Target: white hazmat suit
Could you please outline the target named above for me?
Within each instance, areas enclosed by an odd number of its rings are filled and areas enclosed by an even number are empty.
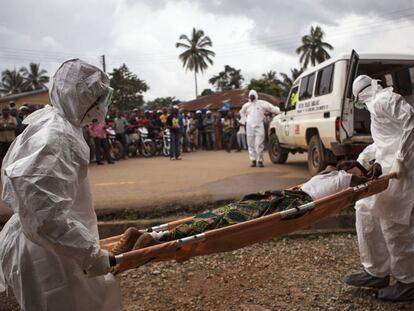
[[[0,233],[0,290],[5,290],[7,286],[11,287],[18,302],[23,310],[108,310],[115,311],[121,309],[119,282],[109,272],[109,260],[108,253],[100,250],[96,215],[93,208],[88,177],[89,149],[83,137],[81,125],[87,120],[94,118],[102,119],[106,115],[105,107],[101,107],[97,104],[110,94],[109,79],[101,70],[75,58],[63,63],[54,76],[50,95],[53,107],[45,108],[37,111],[24,120],[29,125],[24,132],[16,138],[2,164],[3,201],[15,212]]]
[[[265,133],[264,123],[265,113],[269,112],[273,114],[279,114],[280,110],[279,108],[266,101],[258,99],[258,93],[254,90],[250,90],[249,95],[249,102],[244,104],[240,111],[240,116],[246,120],[246,128],[247,142],[250,160],[254,163],[259,162],[263,162],[263,156]],[[254,100],[250,99],[254,95]]]
[[[398,281],[406,284],[414,282],[414,218],[413,214],[414,198],[414,160],[413,156],[414,146],[414,109],[405,101],[403,97],[393,92],[392,88],[383,89],[377,85],[377,81],[365,76],[360,76],[355,81],[353,87],[354,94],[365,104],[371,115],[371,132],[374,142],[363,151],[357,160],[365,167],[370,160],[374,160],[381,165],[384,174],[396,172],[399,177],[391,180],[388,189],[378,194],[356,202],[356,223],[361,261],[366,272],[377,278],[384,278],[392,275]],[[388,299],[388,290],[379,293],[380,298]]]

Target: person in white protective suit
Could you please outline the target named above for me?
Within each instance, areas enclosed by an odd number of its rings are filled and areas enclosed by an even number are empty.
[[[396,173],[398,179],[392,179],[387,189],[381,193],[356,202],[356,225],[361,259],[363,271],[348,275],[344,280],[347,284],[360,287],[369,287],[380,288],[377,298],[394,301],[414,300],[414,215],[413,211],[414,201],[414,159],[413,155],[414,147],[414,108],[406,102],[403,97],[393,92],[392,88],[383,89],[376,81],[367,76],[363,75],[356,78],[353,84],[353,94],[357,98],[356,107],[364,106],[369,110],[371,117],[371,132],[374,143],[366,148],[359,156],[358,161],[366,167],[370,161],[374,160],[381,165],[384,174],[391,173]],[[390,285],[390,275],[396,279],[396,284]]]
[[[246,128],[247,142],[251,166],[254,167],[258,166],[263,168],[263,156],[265,133],[264,122],[265,116],[265,112],[269,112],[273,114],[279,114],[280,110],[279,108],[266,101],[258,99],[258,93],[254,90],[250,90],[249,95],[249,102],[244,104],[240,111],[240,116],[246,120]]]
[[[24,121],[28,125],[24,132],[15,140],[5,158],[1,169],[3,187],[2,200],[15,212],[0,233],[0,292],[10,287],[23,310],[50,310],[69,311],[78,310],[121,310],[121,300],[119,283],[112,274],[108,274],[110,267],[110,257],[107,251],[100,250],[96,215],[93,208],[88,176],[89,149],[82,135],[82,127],[95,119],[103,121],[107,112],[112,92],[107,75],[99,69],[78,59],[72,59],[63,63],[54,75],[50,96],[53,107],[41,109],[27,117]]]

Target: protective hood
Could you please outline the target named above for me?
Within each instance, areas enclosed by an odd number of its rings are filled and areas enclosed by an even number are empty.
[[[98,68],[79,59],[72,59],[63,63],[56,72],[53,78],[53,84],[50,93],[53,106],[68,120],[77,127],[81,127],[81,122],[86,113],[102,95],[107,95],[109,87],[109,79],[107,75]]]
[[[255,98],[255,100],[258,100],[258,95],[256,91],[252,89],[252,90],[249,91],[249,100],[250,102],[250,97],[252,94]]]
[[[366,75],[360,75],[354,80],[352,89],[354,97],[359,101],[365,103],[371,100],[382,87],[378,84],[378,80],[373,79],[370,77]]]

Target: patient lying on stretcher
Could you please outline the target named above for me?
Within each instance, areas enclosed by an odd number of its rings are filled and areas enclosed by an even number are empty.
[[[217,209],[198,214],[188,221],[179,225],[172,230],[157,232],[141,232],[134,228],[128,228],[119,241],[111,250],[114,255],[119,254],[133,250],[147,247],[169,241],[180,239],[207,231],[243,222],[267,215],[296,207],[348,188],[350,186],[355,186],[366,182],[370,179],[376,178],[381,175],[382,171],[379,164],[374,164],[368,171],[356,161],[347,161],[339,164],[336,167],[330,166],[319,174],[311,178],[310,180],[299,187],[289,190],[284,190],[268,191],[246,195],[241,200],[227,204]]]

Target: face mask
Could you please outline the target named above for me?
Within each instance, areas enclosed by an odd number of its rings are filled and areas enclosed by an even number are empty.
[[[366,107],[365,103],[358,99],[358,97],[354,99],[353,104],[354,105],[356,109],[363,110],[361,109],[366,109]]]
[[[97,119],[99,123],[100,122],[104,121],[107,113],[109,105],[110,105],[113,92],[113,89],[109,87],[107,93],[98,98],[98,100],[88,109],[83,118],[81,122],[81,126],[83,126],[91,123],[93,119]]]
[[[250,96],[250,101],[252,102],[257,98],[253,95]]]

